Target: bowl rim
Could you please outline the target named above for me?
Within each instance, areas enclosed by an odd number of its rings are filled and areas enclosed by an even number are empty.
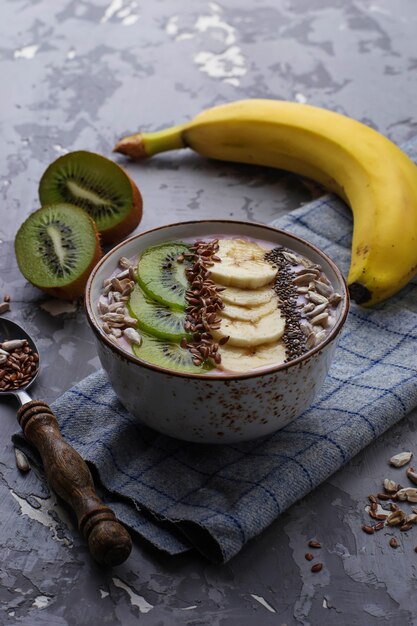
[[[256,378],[261,376],[270,375],[278,371],[285,371],[302,363],[321,350],[335,339],[343,327],[349,310],[349,291],[344,277],[341,271],[332,259],[318,247],[304,239],[292,233],[267,224],[256,222],[240,220],[212,219],[204,219],[200,220],[190,220],[171,223],[155,227],[134,235],[117,244],[99,260],[91,272],[86,285],[84,303],[88,321],[97,338],[101,341],[121,358],[156,372],[181,378],[212,381],[218,380],[223,381],[229,381]],[[131,241],[157,231],[180,226],[203,224],[230,224],[259,227],[265,230],[284,235],[297,241],[325,259],[336,275],[343,290],[343,309],[338,321],[330,331],[325,340],[299,357],[288,362],[265,368],[260,371],[254,370],[250,372],[226,374],[195,373],[180,372],[149,363],[122,349],[114,342],[110,340],[106,334],[95,322],[92,310],[91,294],[93,282],[98,271],[102,265],[122,247]]]

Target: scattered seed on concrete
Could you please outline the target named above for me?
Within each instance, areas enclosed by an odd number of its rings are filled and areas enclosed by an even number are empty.
[[[402,452],[390,458],[389,462],[392,466],[397,467],[401,467],[409,463],[412,457],[412,452]]]
[[[308,546],[315,549],[318,549],[322,547],[320,543],[320,542],[316,541],[318,540],[313,539],[308,542]]]
[[[312,553],[309,552],[305,554],[305,558],[308,562],[309,561],[313,560],[314,557]]]
[[[399,547],[399,545],[397,539],[394,537],[392,537],[389,542],[389,545],[393,548],[395,549]]]
[[[314,573],[317,573],[321,571],[323,567],[323,564],[321,563],[316,563],[311,567],[311,571]]]

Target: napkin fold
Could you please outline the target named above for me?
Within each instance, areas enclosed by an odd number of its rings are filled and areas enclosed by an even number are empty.
[[[158,548],[170,554],[177,554],[195,548],[213,562],[226,562],[292,504],[313,489],[417,405],[417,354],[414,341],[417,337],[417,283],[414,279],[405,289],[385,303],[368,310],[353,304],[331,368],[320,394],[309,409],[283,429],[269,437],[246,443],[220,446],[189,443],[163,436],[140,424],[119,403],[103,371],[96,372],[62,395],[52,406],[58,418],[63,435],[89,463],[104,488],[104,498],[124,523]],[[326,195],[280,218],[272,224],[305,238],[325,251],[346,274],[349,266],[352,223],[350,210],[334,195]],[[417,138],[402,147],[413,159],[417,160]],[[14,435],[15,444],[31,452],[22,436]]]

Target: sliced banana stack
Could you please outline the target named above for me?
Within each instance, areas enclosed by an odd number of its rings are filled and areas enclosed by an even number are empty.
[[[277,268],[264,260],[266,249],[253,242],[240,239],[233,240],[220,240],[217,256],[222,260],[211,267],[211,277],[219,286],[226,287],[220,294],[225,305],[222,311],[220,328],[212,334],[217,340],[228,337],[228,343],[220,347],[222,369],[237,372],[245,372],[276,363],[282,363],[285,359],[285,346],[281,340],[285,327],[285,320],[280,312],[278,299],[273,287],[274,280],[277,274]]]

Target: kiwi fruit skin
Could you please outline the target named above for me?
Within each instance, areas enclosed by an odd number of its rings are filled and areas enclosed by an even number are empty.
[[[109,219],[103,223],[99,216],[95,220],[103,244],[110,244],[121,240],[136,228],[141,220],[143,212],[143,199],[137,186],[124,169],[114,162],[98,154],[86,151],[75,151],[58,158],[46,169],[39,183],[39,197],[42,206],[62,202],[76,205],[85,210],[94,220],[94,215],[90,214],[74,194],[65,197],[59,185],[71,177],[81,176],[78,167],[82,173],[84,167],[86,178],[90,175],[93,179],[102,173],[109,181],[112,179],[122,181],[123,191],[127,196],[126,201],[128,205],[120,216],[115,217],[114,223],[109,225]]]
[[[31,214],[20,227],[15,238],[15,253],[17,262],[21,272],[29,282],[49,295],[66,300],[75,300],[83,296],[86,284],[91,271],[102,256],[99,234],[93,220],[81,209],[75,206],[63,203],[55,205],[49,205],[41,208]],[[34,278],[32,271],[36,263],[35,242],[28,241],[30,237],[30,223],[55,209],[59,211],[65,216],[67,214],[79,224],[80,229],[89,234],[91,249],[84,269],[80,275],[67,284],[63,284],[63,280],[56,279],[51,281]]]
[[[186,244],[179,242],[170,242],[164,244],[151,247],[144,252],[139,260],[137,272],[137,280],[146,295],[160,303],[176,310],[184,310],[186,306],[185,295],[182,298],[181,291],[185,292],[189,287],[187,279],[185,275],[185,268],[188,262],[179,263],[174,259],[179,255],[189,252],[189,248]],[[172,283],[177,289],[170,294],[170,289],[163,285],[163,271],[171,271],[171,268],[163,268],[162,263],[168,261],[172,265]],[[174,276],[175,272],[183,273],[183,281],[176,281]]]

